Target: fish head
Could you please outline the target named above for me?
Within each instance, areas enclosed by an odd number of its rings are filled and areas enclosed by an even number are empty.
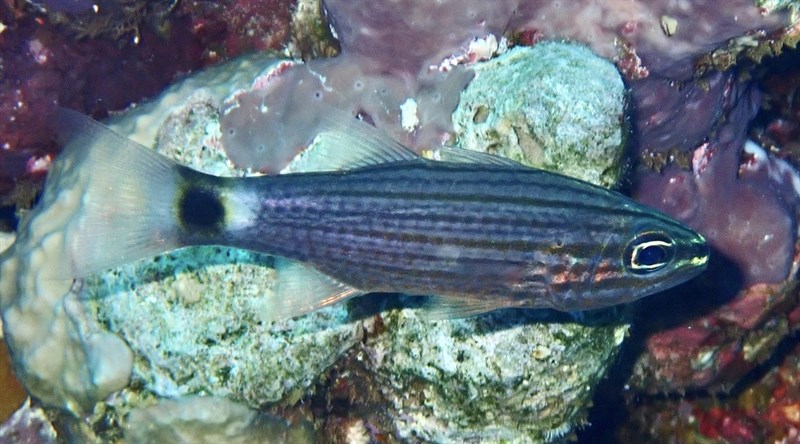
[[[628,302],[674,287],[696,276],[706,268],[709,258],[709,250],[705,237],[679,222],[659,213],[649,210],[647,215],[634,218],[622,229],[608,236],[601,249],[595,256],[589,272],[588,285],[583,286],[582,295],[577,296],[583,309],[605,307]]]

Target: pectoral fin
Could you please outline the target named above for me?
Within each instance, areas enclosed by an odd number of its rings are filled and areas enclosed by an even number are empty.
[[[420,315],[423,319],[430,321],[464,318],[483,314],[506,307],[495,300],[487,299],[473,299],[453,297],[434,296],[430,296],[424,305]]]

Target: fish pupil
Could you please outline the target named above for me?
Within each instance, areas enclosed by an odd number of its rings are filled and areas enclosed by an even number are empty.
[[[640,264],[646,266],[651,266],[659,264],[665,262],[667,255],[666,251],[660,246],[649,246],[640,250],[637,259]]]
[[[225,216],[225,209],[218,195],[214,190],[206,188],[193,186],[186,189],[181,197],[179,205],[179,217],[184,226],[188,229],[195,229],[216,231],[222,228],[223,223]]]
[[[646,232],[633,239],[628,245],[625,251],[624,259],[626,268],[630,271],[636,274],[648,274],[661,269],[665,266],[670,263],[674,254],[675,246],[672,239],[662,233],[652,232]]]

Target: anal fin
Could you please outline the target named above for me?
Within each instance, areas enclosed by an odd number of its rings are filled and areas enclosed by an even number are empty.
[[[264,320],[273,321],[282,320],[302,315],[327,306],[364,294],[361,290],[355,289],[324,274],[311,267],[298,262],[276,257],[275,264],[277,275],[277,281],[266,305],[267,311],[264,315]]]

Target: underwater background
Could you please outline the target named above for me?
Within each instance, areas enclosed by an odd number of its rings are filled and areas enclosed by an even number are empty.
[[[268,301],[277,277],[272,257],[220,247],[186,249],[128,264],[83,280],[81,284],[36,281],[36,262],[6,261],[0,274],[0,301],[5,341],[15,346],[0,355],[0,441],[55,442],[584,442],[794,442],[800,440],[798,260],[800,93],[798,2],[789,0],[675,1],[359,1],[6,0],[0,6],[0,251],[12,244],[60,149],[52,122],[58,106],[73,109],[103,121],[116,132],[208,174],[239,177],[304,170],[302,155],[332,107],[354,114],[420,154],[444,145],[491,153],[618,190],[685,223],[707,238],[713,252],[707,272],[686,284],[628,305],[572,314],[546,310],[503,310],[474,318],[429,321],[418,301],[397,294],[357,299],[289,320],[270,322]]]

